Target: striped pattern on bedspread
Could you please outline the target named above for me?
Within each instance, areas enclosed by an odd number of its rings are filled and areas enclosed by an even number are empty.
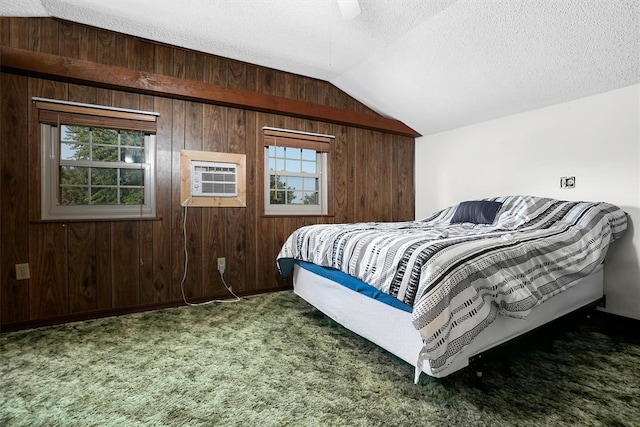
[[[445,368],[457,353],[494,320],[498,313],[522,319],[535,307],[552,296],[567,289],[579,279],[588,275],[603,261],[609,244],[624,233],[626,226],[626,214],[616,206],[606,203],[574,202],[527,196],[511,196],[486,199],[504,203],[492,225],[450,224],[457,205],[445,209],[424,220],[392,223],[325,224],[302,227],[290,235],[277,258],[282,273],[286,260],[297,259],[337,269],[354,276],[413,307],[412,322],[423,338],[424,345],[421,358],[429,359],[431,370],[435,373]]]

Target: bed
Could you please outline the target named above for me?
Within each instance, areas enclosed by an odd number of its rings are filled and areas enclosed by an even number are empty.
[[[416,383],[421,372],[436,377],[443,377],[467,366],[471,358],[491,348],[602,298],[603,294],[603,263],[609,245],[623,234],[627,226],[626,214],[617,206],[602,202],[578,202],[531,196],[508,196],[462,202],[444,209],[423,220],[388,223],[325,224],[300,227],[287,238],[276,260],[282,276],[293,274],[294,292],[340,324],[378,345],[414,366]]]

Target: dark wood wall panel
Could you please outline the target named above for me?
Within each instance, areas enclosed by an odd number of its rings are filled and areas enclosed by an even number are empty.
[[[172,120],[173,124],[172,128],[171,167],[171,213],[169,219],[171,223],[172,246],[171,255],[171,285],[170,298],[177,299],[182,296],[181,285],[184,273],[185,259],[184,251],[185,241],[183,230],[183,225],[185,212],[180,203],[180,150],[184,149],[184,145],[185,101],[172,100]],[[185,295],[190,296],[186,294],[187,290],[191,287],[185,287]],[[174,206],[179,206],[178,210]]]
[[[277,274],[273,256],[275,250],[274,239],[275,234],[274,219],[262,216],[257,217],[256,258],[256,266],[260,266],[257,272],[257,286],[264,286],[269,283],[272,279]],[[256,175],[257,184],[256,187],[255,211],[259,212],[264,204],[264,196],[263,184],[264,180],[262,174],[258,173]],[[256,124],[256,135],[261,132],[259,123],[268,123],[272,125],[274,122],[274,116],[270,114],[258,113]],[[256,146],[256,168],[260,171],[264,162],[264,147],[257,143]]]
[[[414,219],[414,142],[412,138],[335,124],[202,103],[23,76],[4,71],[0,75],[1,90],[0,155],[1,172],[0,257],[0,324],[12,327],[50,319],[71,319],[74,315],[97,316],[124,309],[136,309],[179,304],[182,299],[181,283],[184,275],[184,209],[180,204],[180,151],[184,149],[246,154],[247,208],[188,208],[186,212],[186,244],[189,264],[184,284],[186,297],[193,302],[229,296],[217,270],[217,257],[226,257],[225,281],[238,293],[249,294],[291,287],[291,279],[279,277],[274,259],[287,236],[298,227],[309,224]],[[159,112],[156,140],[157,220],[126,221],[40,222],[40,152],[39,131],[31,98],[33,96]],[[46,18],[0,18],[0,41],[2,45],[42,52],[267,94],[372,115],[377,114],[328,83],[259,66],[164,45],[82,25]],[[335,135],[330,161],[331,216],[311,217],[264,217],[263,165],[264,153],[262,129],[265,125]],[[31,280],[15,280],[15,263],[30,263]]]
[[[367,204],[367,196],[369,188],[367,186],[368,169],[371,162],[376,160],[369,151],[370,145],[363,146],[362,140],[364,131],[356,129],[353,137],[349,139],[348,145],[352,153],[350,165],[352,174],[352,189],[353,199],[351,209],[351,218],[357,222],[367,221],[370,215],[370,209]]]
[[[29,320],[29,280],[16,280],[14,264],[29,262],[29,224],[28,220],[29,182],[28,156],[29,152],[29,128],[23,117],[28,117],[28,104],[24,101],[28,96],[28,81],[24,77],[2,74],[0,78],[0,103],[1,107],[0,140],[0,166],[2,170],[0,176],[1,181],[0,196],[1,215],[0,230],[0,255],[2,270],[0,276],[2,283],[0,290],[0,307],[2,311],[0,319],[3,323],[14,320]]]
[[[154,280],[154,223],[145,221],[140,223],[139,234],[140,244],[139,246],[140,250],[139,259],[140,263],[139,270],[139,302],[143,304],[155,303]],[[139,108],[146,111],[155,111],[155,97],[141,94],[140,99]]]
[[[37,224],[30,226],[30,243],[29,258],[31,274],[30,287],[30,319],[36,319],[66,315],[69,311],[68,266],[67,228],[66,224],[52,223],[48,224]]]
[[[59,21],[51,19],[47,19],[34,21],[39,25],[40,29],[38,41],[40,52],[59,55],[58,36]],[[100,50],[96,44],[96,60],[100,51]]]
[[[139,222],[127,221],[121,221],[111,223],[111,245],[110,249],[111,253],[112,285],[112,300],[113,308],[125,307],[139,304],[139,247],[140,243],[139,236]]]
[[[217,269],[217,258],[225,256],[226,240],[226,218],[224,209],[202,209],[202,231],[201,236],[203,252],[203,289],[204,295],[223,294],[224,290],[223,284]],[[203,150],[210,152],[227,152],[227,128],[226,124],[227,108],[218,106],[205,105],[203,116]],[[226,72],[220,73],[220,67],[218,63],[212,70],[216,70],[211,76],[217,75],[216,80],[222,75],[226,76]]]
[[[78,36],[81,30],[79,27],[69,22],[62,22],[59,28],[59,36],[58,38],[60,55],[74,58],[79,57],[80,47],[83,42]],[[88,40],[85,40],[84,43],[88,44]]]
[[[263,170],[257,166],[257,151],[259,148],[256,143],[251,143],[258,140],[259,133],[256,128],[257,116],[256,112],[246,112],[246,148],[245,152],[247,164],[246,173],[247,199],[247,209],[245,209],[245,245],[244,249],[245,261],[245,290],[249,292],[254,292],[258,288],[257,240],[259,236],[257,229],[258,214],[257,203],[258,182],[257,177],[258,170]]]
[[[226,276],[231,283],[235,284],[237,290],[244,290],[245,282],[245,249],[246,243],[245,238],[246,212],[246,208],[225,208],[226,220],[225,228],[227,237],[226,238],[225,252],[228,259]],[[229,108],[227,114],[227,151],[231,153],[246,154],[245,130],[246,124],[246,111],[233,108]]]
[[[347,128],[343,126],[334,126],[333,133],[335,140],[332,149],[330,161],[330,174],[331,184],[334,196],[331,201],[336,223],[342,223],[346,221],[346,207],[348,206],[349,198],[348,165],[347,132]]]
[[[68,281],[69,303],[69,312],[74,313],[92,311],[97,309],[97,297],[96,242],[95,223],[70,223],[68,227],[67,238]]]
[[[153,302],[167,301],[172,298],[171,286],[172,280],[172,248],[176,245],[172,238],[172,195],[172,141],[171,137],[173,128],[172,101],[166,98],[154,97],[154,111],[160,114],[160,119],[157,124],[156,143],[156,215],[164,220],[153,222]]]
[[[147,304],[155,302],[154,281],[154,233],[153,222],[144,221],[140,223],[139,235],[140,243],[140,252],[139,281],[140,303]]]
[[[402,221],[409,217],[413,218],[415,210],[414,170],[415,158],[415,149],[406,149],[407,145],[414,146],[414,139],[395,135],[390,137],[394,140],[393,159],[394,165],[392,174],[394,182],[393,190],[396,192],[396,199],[394,204],[393,221]]]
[[[112,293],[113,281],[112,262],[113,262],[111,250],[112,245],[111,230],[111,223],[103,222],[98,222],[96,225],[95,239],[96,255],[96,288],[97,310],[105,310],[113,308],[113,297]]]
[[[202,208],[194,208],[189,210],[186,220],[188,259],[187,279],[185,285],[185,291],[187,296],[202,295],[203,285],[202,266],[203,268],[202,243]],[[203,144],[203,105],[191,102],[186,102],[185,107],[185,149],[198,151],[202,150]]]

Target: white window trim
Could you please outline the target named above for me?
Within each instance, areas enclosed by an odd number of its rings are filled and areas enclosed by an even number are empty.
[[[283,216],[292,215],[328,215],[328,153],[324,152],[316,152],[317,159],[317,163],[320,169],[319,178],[319,205],[289,204],[270,204],[270,178],[268,146],[264,146],[264,187],[265,215],[279,215]],[[291,174],[281,173],[277,175],[302,176],[306,176],[303,174]]]
[[[42,163],[41,172],[41,215],[43,220],[86,219],[112,219],[150,217],[156,217],[155,182],[155,134],[145,134],[145,160],[144,164],[145,184],[145,204],[141,205],[79,205],[67,206],[58,204],[60,154],[59,150],[60,146],[58,138],[60,128],[43,122],[40,126]],[[122,162],[114,162],[113,166],[121,168],[130,168],[132,165]]]
[[[275,127],[263,126],[262,129],[263,131],[268,130],[282,132],[287,134],[296,135],[304,135],[317,137],[324,138],[335,139],[335,135],[317,133],[280,128]]]

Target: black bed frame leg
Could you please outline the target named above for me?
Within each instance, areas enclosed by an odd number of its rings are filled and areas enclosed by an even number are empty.
[[[595,307],[594,305],[593,310],[594,312],[597,307],[606,308],[606,295],[603,295],[600,299],[595,302]],[[588,311],[586,314],[586,319],[590,320],[592,316],[592,311]]]
[[[475,382],[478,387],[484,387],[483,380],[483,368],[484,362],[482,356],[482,354],[478,354],[470,359],[470,364],[473,364],[475,371]]]
[[[476,367],[476,371],[475,372],[476,374],[472,381],[473,386],[478,389],[480,390],[484,390],[486,386],[483,376],[483,372],[481,368],[482,367]]]

